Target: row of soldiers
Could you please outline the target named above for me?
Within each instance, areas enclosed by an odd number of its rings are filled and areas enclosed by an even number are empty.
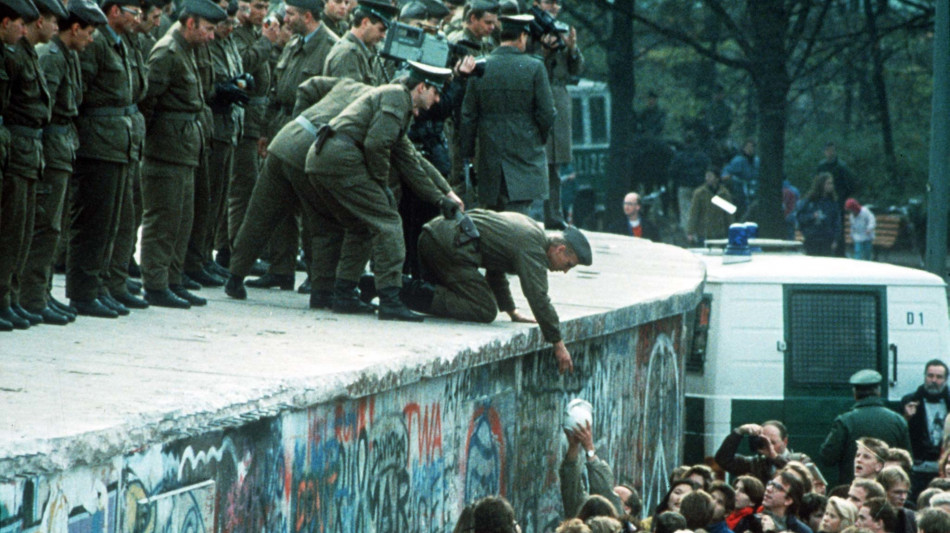
[[[458,148],[440,160],[424,137],[459,113],[464,77],[475,69],[471,57],[457,64],[455,81],[448,82],[448,70],[418,65],[394,87],[368,95],[369,89],[391,80],[392,72],[374,51],[399,11],[389,4],[364,0],[354,11],[342,39],[329,27],[328,8],[313,0],[288,1],[283,25],[296,35],[280,52],[280,33],[265,24],[266,2],[235,3],[185,0],[178,13],[178,21],[153,45],[141,29],[163,6],[110,0],[102,4],[104,20],[75,23],[92,36],[94,55],[82,48],[70,48],[81,67],[72,89],[75,110],[59,119],[67,130],[77,128],[74,172],[64,170],[61,181],[68,184],[67,294],[71,307],[56,301],[48,293],[51,258],[44,261],[41,305],[21,306],[14,291],[6,316],[15,328],[34,322],[64,323],[78,314],[112,317],[149,305],[182,308],[207,303],[189,290],[188,283],[221,284],[229,273],[228,295],[243,297],[242,282],[267,244],[272,270],[257,284],[292,289],[298,223],[303,222],[305,248],[313,243],[311,305],[346,312],[364,312],[370,308],[358,299],[357,280],[371,254],[377,276],[373,290],[380,295],[380,318],[419,320],[403,304],[400,272],[406,255],[402,227],[394,208],[401,183],[408,185],[408,197],[422,205],[440,205],[448,214],[464,204],[441,174],[450,174],[461,189]],[[463,10],[467,17],[453,39],[475,42],[478,53],[491,49],[499,5],[473,4]],[[127,271],[135,241],[136,213],[134,198],[143,198],[141,253],[145,300],[131,294]],[[415,1],[402,8],[402,19],[411,24],[432,24],[451,15]],[[431,111],[431,117],[418,117],[412,129],[424,131],[416,147],[402,139],[413,117]],[[299,178],[306,172],[331,178],[323,189]],[[367,170],[377,186],[361,192],[354,185]],[[95,88],[111,89],[110,98],[93,104],[88,95]],[[373,168],[373,150],[386,151],[385,165]],[[41,149],[50,154],[49,128],[41,128]],[[314,138],[339,146],[329,152],[313,148]],[[370,232],[346,220],[354,216],[370,222]],[[346,160],[347,148],[356,148],[366,160]],[[443,165],[438,169],[418,154],[417,146]],[[117,156],[99,149],[101,143],[117,152],[124,142],[127,151]],[[528,20],[512,18],[512,23],[526,35]],[[373,132],[382,132],[386,143],[372,147]],[[63,212],[64,192],[58,206],[43,209],[53,215]],[[30,19],[30,14],[15,13],[2,22]],[[39,17],[57,18],[41,8]],[[30,0],[7,0],[12,7]],[[73,1],[91,11],[96,5]],[[83,121],[96,125],[82,130]],[[233,16],[242,22],[234,29]]]

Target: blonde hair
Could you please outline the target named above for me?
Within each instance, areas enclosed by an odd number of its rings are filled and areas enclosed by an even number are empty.
[[[832,506],[842,521],[840,527],[843,531],[843,529],[854,524],[858,515],[858,509],[851,501],[837,496],[833,496],[828,499],[827,506]]]

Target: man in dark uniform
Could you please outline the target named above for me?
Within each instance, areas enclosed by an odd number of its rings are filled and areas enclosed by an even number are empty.
[[[353,26],[334,46],[328,55],[324,67],[324,74],[333,77],[347,77],[372,86],[379,86],[387,81],[381,60],[376,51],[376,47],[386,36],[387,29],[398,12],[398,8],[387,3],[370,0],[360,0],[353,14]]]
[[[560,166],[572,162],[572,99],[566,87],[582,73],[584,58],[576,44],[577,40],[576,29],[563,24],[560,41],[553,35],[546,35],[541,39],[542,57],[548,73],[557,114],[547,145],[548,181],[549,198],[544,205],[544,221],[547,229],[561,229],[565,226],[560,199]],[[561,10],[561,0],[535,0],[534,5],[556,18]],[[558,27],[563,23],[557,22]]]
[[[373,267],[376,289],[380,299],[378,319],[385,320],[421,321],[421,317],[410,312],[398,298],[402,282],[401,271],[405,256],[401,222],[389,183],[391,159],[395,157],[418,161],[415,151],[405,135],[414,113],[430,107],[438,101],[438,89],[449,77],[451,70],[410,62],[412,69],[410,75],[396,83],[384,85],[364,94],[328,123],[333,133],[322,147],[317,142],[307,155],[306,170],[317,196],[338,225],[358,236],[356,242],[373,241]],[[344,246],[336,268],[334,293],[354,293],[368,257],[353,253]],[[442,201],[455,205],[456,201],[432,188],[430,194],[420,194],[424,199],[433,203]],[[400,171],[404,179],[412,179],[412,174]],[[420,186],[417,193],[425,190]]]
[[[317,0],[290,0],[287,5],[284,23],[296,35],[284,49],[275,67],[270,99],[271,113],[269,120],[269,135],[260,141],[264,146],[286,123],[294,118],[293,112],[297,87],[310,77],[323,75],[326,57],[339,38],[319,20],[322,4]],[[278,225],[269,248],[271,265],[266,276],[247,282],[248,286],[261,288],[278,287],[283,290],[293,290],[296,258],[300,238],[295,215],[289,214]],[[309,238],[304,236],[304,247],[309,247]]]
[[[343,36],[347,31],[349,27],[348,22],[348,18],[350,10],[348,0],[326,0],[324,8],[321,14],[321,20],[332,32],[338,36]]]
[[[216,262],[225,268],[229,267],[231,251],[245,217],[252,191],[259,175],[260,159],[257,148],[258,141],[265,133],[265,120],[272,73],[269,60],[274,50],[280,26],[272,23],[263,29],[263,22],[270,4],[265,0],[243,1],[239,1],[238,26],[232,34],[242,60],[243,71],[254,77],[254,87],[248,90],[249,100],[245,107],[244,127],[234,157],[234,172],[228,190],[228,235],[230,243],[228,249],[218,251]]]
[[[155,45],[149,58],[149,83],[147,95],[140,106],[148,124],[143,173],[143,190],[144,208],[142,242],[142,266],[146,297],[151,305],[187,309],[194,303],[194,296],[182,286],[182,268],[190,234],[193,212],[195,172],[205,146],[201,118],[204,108],[204,93],[193,51],[197,47],[206,45],[213,37],[214,24],[226,19],[226,12],[208,0],[185,0],[179,18],[180,26],[172,30]]]
[[[10,78],[7,66],[8,58],[15,49],[15,45],[23,36],[25,22],[35,21],[39,17],[39,13],[31,0],[1,0],[0,5],[0,184],[5,192],[11,143],[10,132],[5,125],[2,117],[6,116],[10,103]],[[25,330],[31,324],[14,312],[9,305],[9,301],[0,301],[0,331],[11,331],[15,328]],[[0,196],[0,243],[4,242],[2,236],[6,234],[6,225],[10,223],[10,215],[17,206],[12,204],[14,197]],[[5,268],[14,268],[5,266],[15,259],[11,253],[9,257],[0,257],[0,273]]]
[[[91,41],[97,26],[107,23],[106,18],[98,6],[90,0],[73,0],[67,5],[69,16],[59,21],[59,31],[50,42],[37,47],[40,65],[53,102],[50,124],[44,129],[43,144],[45,166],[42,178],[37,187],[37,203],[30,248],[20,287],[20,300],[23,307],[33,313],[41,315],[45,323],[66,325],[70,317],[54,307],[48,293],[55,251],[61,233],[64,205],[69,178],[72,174],[74,157],[79,141],[74,122],[82,99],[82,81],[78,55]]]
[[[555,109],[547,73],[542,62],[524,53],[529,35],[529,25],[534,19],[530,14],[502,17],[501,45],[490,54],[486,62],[484,76],[470,80],[463,103],[461,129],[461,153],[463,158],[475,157],[478,180],[478,201],[480,206],[499,211],[510,210],[526,214],[533,200],[547,199],[547,170],[545,150],[548,135],[555,118]]]
[[[42,72],[34,46],[49,41],[57,30],[57,20],[68,17],[63,4],[57,0],[38,0],[36,4],[40,17],[25,26],[25,34],[5,56],[6,68],[10,82],[10,102],[4,117],[6,127],[12,135],[8,165],[4,173],[3,200],[12,199],[13,208],[8,219],[6,205],[3,210],[4,218],[0,232],[0,255],[5,256],[0,271],[0,306],[9,309],[33,325],[43,322],[42,316],[31,313],[22,308],[19,301],[19,287],[32,238],[35,204],[35,189],[43,169],[43,153],[42,142],[43,128],[49,124],[51,99]]]
[[[101,5],[109,23],[99,28],[92,42],[80,55],[83,84],[83,102],[77,121],[80,142],[73,178],[70,182],[70,221],[67,266],[66,292],[73,306],[83,315],[112,318],[129,311],[126,307],[113,299],[104,284],[105,272],[116,237],[130,166],[133,162],[133,116],[137,111],[134,101],[133,53],[119,35],[135,30],[140,9],[138,0],[109,0]]]
[[[910,450],[911,447],[907,424],[903,417],[886,407],[881,395],[882,375],[875,370],[860,370],[852,375],[849,381],[852,386],[856,402],[850,411],[837,417],[819,452],[821,458],[828,467],[837,465],[839,470],[839,483],[850,483],[854,476],[853,468],[856,449],[856,440],[861,437],[872,437],[881,440],[890,446]]]
[[[406,300],[414,310],[467,321],[490,323],[496,318],[499,309],[506,312],[514,322],[537,322],[546,341],[552,343],[560,372],[571,371],[573,367],[570,354],[563,341],[559,329],[559,319],[548,294],[547,271],[567,272],[577,264],[592,265],[592,252],[586,237],[574,227],[568,227],[561,233],[546,234],[537,223],[523,214],[507,212],[501,213],[476,209],[467,213],[480,235],[476,238],[467,237],[457,222],[440,217],[426,224],[419,240],[419,251],[426,271],[436,285],[433,289],[417,283],[406,291]],[[535,319],[523,315],[515,308],[506,274],[516,274]],[[485,268],[484,276],[478,269]]]

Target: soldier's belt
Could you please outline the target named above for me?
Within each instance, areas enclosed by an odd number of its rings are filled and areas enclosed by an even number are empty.
[[[39,128],[34,128],[18,125],[7,125],[6,127],[11,134],[23,137],[26,137],[34,139],[42,139],[43,133],[43,129]]]
[[[254,106],[263,106],[268,104],[269,100],[267,96],[261,96],[257,97],[250,97],[247,105]]]
[[[70,133],[71,129],[69,125],[63,125],[51,124],[43,127],[43,135],[67,135]]]
[[[157,112],[155,117],[167,120],[178,121],[185,121],[192,122],[199,121],[201,117],[201,113],[189,112]]]
[[[135,114],[138,110],[137,105],[133,104],[128,106],[118,107],[103,106],[101,107],[86,107],[82,109],[81,114],[88,117],[107,116],[130,116]]]

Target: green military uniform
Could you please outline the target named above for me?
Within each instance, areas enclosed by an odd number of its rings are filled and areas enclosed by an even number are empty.
[[[430,312],[435,315],[476,322],[493,322],[499,311],[509,312],[515,309],[506,274],[513,274],[517,276],[526,299],[546,341],[553,343],[560,341],[559,320],[548,294],[547,274],[549,266],[547,254],[548,239],[544,231],[535,221],[519,213],[490,211],[476,209],[467,211],[481,237],[458,246],[459,228],[455,222],[440,217],[426,224],[419,239],[420,257],[427,272],[431,272],[437,285]],[[485,268],[484,276],[479,272],[479,268]]]
[[[25,265],[32,233],[35,204],[35,187],[42,174],[43,164],[42,133],[50,118],[50,98],[34,47],[24,37],[15,44],[7,47],[4,55],[6,70],[9,77],[10,99],[4,115],[4,123],[12,136],[10,153],[2,184],[2,207],[0,223],[0,270],[0,310],[18,304],[18,292],[19,278]]]
[[[42,179],[37,187],[36,206],[31,245],[21,284],[20,303],[28,311],[39,313],[48,306],[47,297],[55,251],[62,229],[63,210],[69,179],[72,174],[75,152],[79,145],[79,138],[74,122],[79,112],[83,90],[78,54],[64,45],[57,34],[50,42],[37,47],[39,61],[53,102],[50,124],[44,128],[43,145],[45,166]]]
[[[563,220],[560,195],[560,165],[572,163],[572,99],[566,87],[581,74],[584,63],[583,55],[577,47],[572,52],[565,46],[548,54],[543,58],[549,77],[556,114],[554,124],[551,130],[546,149],[548,168],[548,186],[549,198],[545,203],[544,222],[549,223]]]
[[[241,226],[232,256],[230,271],[234,276],[246,277],[254,262],[275,230],[275,225],[290,214],[292,204],[287,200],[304,195],[302,187],[310,187],[305,174],[305,164],[307,153],[314,141],[315,124],[327,123],[362,93],[368,91],[369,87],[351,80],[315,76],[301,85],[297,106],[303,108],[298,118],[287,123],[271,141],[258,184],[254,188],[247,214],[246,223]],[[326,256],[324,246],[318,246],[317,259]],[[305,209],[303,215],[304,221],[310,221],[309,211]],[[308,226],[312,227],[312,222],[307,222]]]
[[[863,437],[872,437],[882,440],[890,446],[911,450],[911,446],[907,422],[902,416],[887,407],[882,398],[875,396],[861,399],[856,402],[850,411],[835,418],[830,431],[819,451],[820,457],[827,467],[838,465],[839,475],[838,483],[849,483],[854,477],[854,460],[856,452],[856,439]]]
[[[383,68],[382,62],[374,50],[369,49],[362,41],[351,32],[347,32],[333,47],[326,59],[324,70],[325,76],[338,77],[346,77],[371,86],[379,86],[387,81]]]
[[[472,33],[468,27],[464,26],[447,34],[447,40],[455,45],[460,41],[465,40],[479,45],[480,49],[473,54],[477,57],[485,56],[489,54],[494,50],[495,45],[489,37],[479,38]]]
[[[210,261],[213,250],[229,249],[227,201],[230,183],[234,176],[235,150],[243,129],[245,117],[245,108],[223,100],[217,92],[212,96],[211,102],[214,119],[210,160],[210,198],[210,215],[202,248],[203,256]],[[233,37],[229,36],[223,39],[215,38],[208,46],[211,54],[215,84],[226,83],[243,72],[242,60]]]
[[[271,83],[271,67],[269,62],[275,47],[268,39],[262,36],[260,29],[250,25],[241,25],[234,30],[231,36],[235,43],[242,59],[243,71],[251,74],[255,82],[254,90],[248,92],[250,99],[245,108],[244,128],[235,153],[233,176],[229,185],[227,214],[229,240],[232,248],[245,216],[254,186],[258,178],[260,163],[257,147],[258,139],[265,136],[266,126],[265,120],[268,100],[267,96]]]
[[[336,21],[324,12],[320,12],[320,18],[323,24],[336,35],[340,37],[344,35],[348,32],[349,26],[346,20],[342,20]]]
[[[327,208],[344,228],[365,239],[374,239],[373,268],[376,275],[376,285],[379,290],[402,286],[401,270],[405,255],[401,222],[394,197],[389,185],[391,161],[400,160],[418,165],[418,156],[405,134],[413,115],[410,92],[402,85],[391,84],[379,87],[362,96],[328,123],[335,133],[318,154],[312,147],[307,157],[306,171],[317,192]],[[436,203],[443,195],[421,168],[418,172],[406,172],[401,168],[397,169],[423,201]],[[342,256],[335,275],[337,280],[358,281],[366,263],[344,261]]]
[[[199,275],[204,268],[205,263],[211,260],[210,252],[204,248],[207,234],[215,223],[212,217],[211,194],[211,186],[212,174],[210,157],[213,138],[214,124],[213,112],[208,104],[214,93],[214,67],[209,44],[192,48],[200,82],[202,87],[205,104],[200,116],[204,136],[203,143],[204,148],[199,156],[199,164],[195,174],[192,224],[183,264],[184,272]]]
[[[148,91],[140,106],[148,125],[145,146],[143,173],[143,197],[144,209],[141,248],[143,279],[146,290],[161,291],[181,283],[185,253],[187,248],[194,214],[195,174],[203,156],[206,136],[202,117],[205,109],[204,90],[192,45],[184,39],[178,27],[157,42],[148,59]]]
[[[731,194],[724,185],[718,185],[715,190],[704,184],[696,189],[693,193],[686,228],[686,234],[696,236],[700,244],[707,239],[727,238],[729,225],[733,222],[733,215],[712,204],[711,199],[715,196],[719,196],[728,202],[732,202]]]
[[[309,35],[296,37],[287,44],[275,68],[270,103],[273,112],[269,122],[270,137],[293,118],[292,112],[295,104],[297,87],[307,79],[323,74],[326,57],[339,38],[322,23]],[[288,215],[278,224],[270,249],[271,264],[270,273],[282,276],[293,275],[299,239],[297,223],[293,215]],[[304,245],[308,245],[306,235]]]
[[[118,224],[115,241],[107,267],[104,283],[110,294],[128,300],[128,289],[126,283],[129,265],[132,260],[141,220],[141,165],[146,129],[144,116],[138,111],[137,106],[135,112],[130,115],[132,122],[132,140],[127,178],[118,219]],[[129,52],[129,63],[132,73],[132,100],[136,104],[142,100],[146,94],[148,72],[146,59],[149,49],[143,54],[142,50],[151,40],[140,33],[126,34],[121,36]]]
[[[521,52],[513,46],[500,46],[487,57],[484,76],[470,80],[463,100],[460,133],[462,158],[474,156],[478,181],[478,202],[480,206],[498,210],[517,210],[525,213],[532,200],[548,198],[545,148],[548,134],[554,122],[555,114],[552,93],[544,65],[537,59]]]
[[[133,53],[111,27],[106,25],[97,29],[91,42],[80,55],[84,93],[77,124],[80,140],[73,178],[70,182],[70,215],[66,289],[67,296],[73,300],[85,303],[97,300],[104,290],[103,278],[117,234],[119,219],[128,184],[129,167],[134,162],[135,140],[132,117],[138,112],[134,102]]]

